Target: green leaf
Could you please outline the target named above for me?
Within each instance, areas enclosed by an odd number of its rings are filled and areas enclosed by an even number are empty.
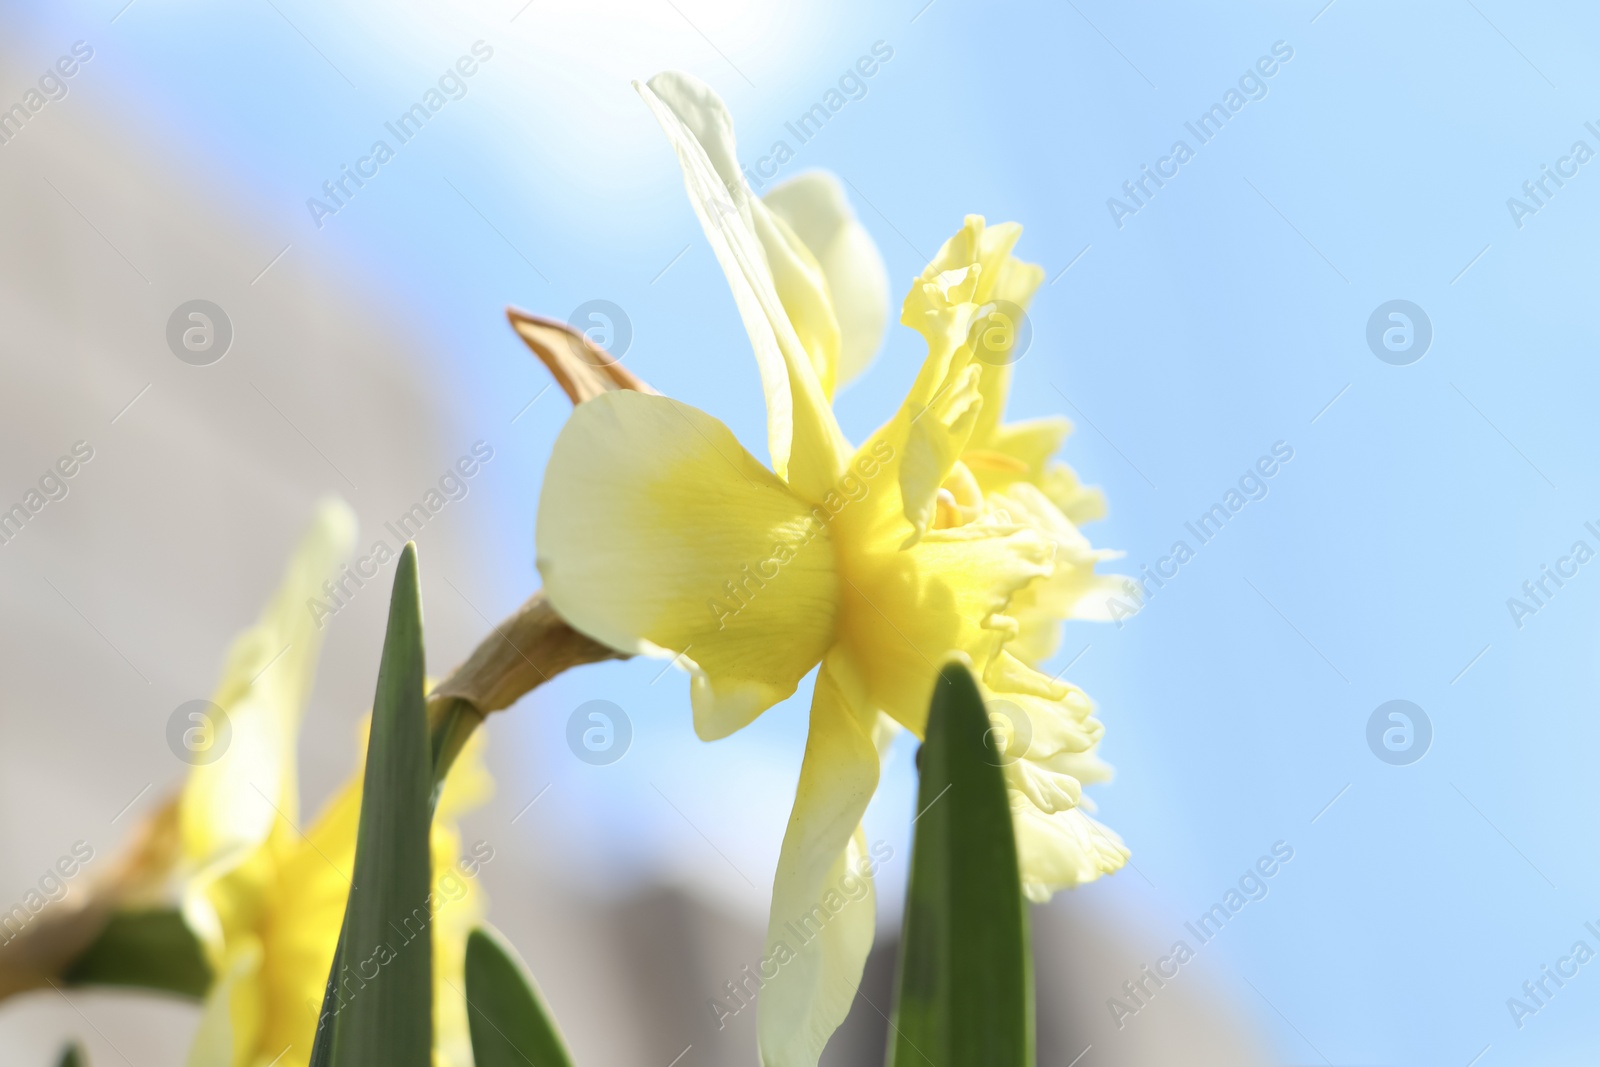
[[[105,928],[62,976],[67,985],[106,985],[143,988],[167,992],[201,1000],[211,985],[212,974],[199,945],[178,911],[174,909],[154,909],[113,913]]]
[[[920,774],[918,809],[897,979],[896,1007],[888,1065],[901,1067],[1033,1067],[1033,997],[1026,908],[1020,886],[1016,847],[1000,752],[983,701],[968,671],[952,664],[940,673],[919,758]]]
[[[327,1067],[331,1063],[333,1027],[331,1022],[339,1005],[337,979],[342,970],[344,929],[348,918],[347,914],[341,925],[341,929],[328,977],[325,983],[324,993],[307,1067]]]
[[[467,945],[465,969],[470,1030],[476,1067],[571,1067],[571,1058],[533,979],[511,949],[481,927],[470,934]]]
[[[335,1067],[430,1067],[432,1056],[432,969],[429,832],[432,810],[432,752],[425,705],[421,607],[415,545],[408,542],[398,560],[372,716],[352,885],[323,1013],[331,1016],[331,1027],[320,1026],[312,1061]]]
[[[87,1059],[81,1045],[74,1040],[69,1042],[63,1049],[60,1057],[57,1062],[57,1067],[87,1067]]]

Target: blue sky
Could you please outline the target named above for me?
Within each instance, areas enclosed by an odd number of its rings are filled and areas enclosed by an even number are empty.
[[[968,211],[1026,225],[1019,253],[1046,267],[1011,414],[1066,413],[1078,425],[1064,455],[1112,504],[1092,539],[1152,564],[1279,441],[1294,457],[1126,624],[1071,626],[1059,662],[1099,702],[1116,781],[1091,792],[1139,866],[1084,893],[1124,918],[1153,958],[1280,839],[1295,857],[1196,965],[1261,1023],[1283,1063],[1445,1063],[1575,1062],[1600,998],[1600,963],[1587,967],[1519,1029],[1505,1002],[1600,922],[1600,861],[1593,846],[1600,563],[1590,563],[1519,621],[1506,603],[1581,540],[1600,552],[1592,399],[1596,394],[1593,237],[1600,214],[1600,161],[1587,163],[1519,221],[1506,203],[1584,142],[1600,152],[1596,13],[1573,3],[1525,9],[1499,0],[1384,5],[1344,0],[1298,4],[820,4],[776,14],[737,4],[641,4],[558,14],[543,3],[476,3],[441,12],[262,0],[222,10],[161,0],[7,8],[6,20],[39,73],[79,38],[97,50],[71,89],[255,224],[266,261],[285,244],[386,306],[436,354],[428,367],[464,443],[508,419],[546,384],[503,325],[507,302],[561,317],[592,298],[621,305],[634,329],[628,365],[661,390],[723,418],[756,455],[765,455],[759,383],[730,298],[688,208],[671,151],[626,81],[672,65],[698,74],[725,95],[751,163],[878,41],[894,53],[782,173],[826,166],[843,176],[899,291]],[[540,697],[553,711],[512,731],[533,781],[564,774],[582,799],[569,810],[574,863],[606,879],[712,857],[650,793],[668,794],[711,827],[758,890],[716,872],[747,906],[763,902],[799,755],[806,691],[738,737],[708,747],[691,739],[684,679],[640,662],[572,674]],[[531,590],[536,486],[562,411],[552,395],[505,445],[505,467],[482,548],[506,576],[502,611]],[[492,50],[466,89],[320,229],[304,204],[480,40]],[[559,749],[565,710],[587,699],[616,700],[635,720],[634,752],[612,768],[575,767]],[[897,404],[920,358],[914,334],[894,326],[876,365],[840,399],[845,430],[860,439]],[[1432,722],[1432,745],[1420,761],[1395,767],[1368,750],[1367,719],[1390,699],[1414,701]],[[1395,298],[1420,306],[1434,333],[1423,359],[1392,366],[1367,347],[1368,316]],[[905,748],[869,817],[869,835],[902,844],[913,793]],[[1277,49],[1274,73],[1205,145],[1186,129]],[[1182,139],[1195,153],[1132,216],[1107,205]],[[36,75],[19,67],[0,88],[16,97]]]

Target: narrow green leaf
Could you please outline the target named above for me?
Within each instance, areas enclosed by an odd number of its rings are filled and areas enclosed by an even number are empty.
[[[212,975],[199,945],[177,909],[151,909],[114,913],[104,929],[62,976],[67,985],[106,985],[152,989],[201,1000],[210,986]]]
[[[326,1048],[329,1067],[430,1067],[432,1055],[432,972],[429,831],[432,807],[432,753],[425,706],[421,608],[415,545],[407,543],[398,560],[372,715],[352,885],[331,981],[331,1035],[325,1041],[320,1033],[314,1053]]]
[[[953,664],[942,671],[931,706],[925,741],[919,753],[920,777],[918,810],[900,953],[895,1012],[888,1063],[892,1067],[1033,1067],[1033,998],[1027,919],[1000,751],[978,689],[967,670]]]
[[[467,946],[465,969],[470,1030],[476,1067],[571,1067],[571,1058],[531,975],[516,957],[513,950],[481,927],[471,933]]]
[[[328,1067],[331,1062],[334,1013],[339,1005],[337,979],[342,970],[344,929],[348,919],[347,914],[341,924],[341,928],[329,974],[325,983],[324,993],[307,1067]]]
[[[74,1040],[64,1046],[56,1067],[87,1067],[88,1061],[80,1043]]]

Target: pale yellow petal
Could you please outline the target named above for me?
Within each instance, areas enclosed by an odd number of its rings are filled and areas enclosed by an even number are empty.
[[[976,451],[969,468],[985,488],[1021,477],[1037,478],[1045,456],[1013,456],[1009,439],[1002,439],[1001,422],[1010,381],[1009,352],[1020,331],[1019,318],[1043,276],[1041,270],[1010,255],[1021,230],[1013,222],[988,227],[981,216],[971,215],[941,249],[913,285],[902,307],[902,322],[921,332],[928,345],[928,354],[912,388],[895,419],[879,434],[892,446],[907,452],[901,471],[906,517],[913,527],[912,539],[921,536],[933,521],[936,494],[962,454]],[[1060,433],[1048,443],[1059,445]]]
[[[1012,805],[1019,855],[1019,864],[1024,893],[1032,901],[1043,904],[1056,891],[1081,885],[1118,870],[1126,863],[1129,852],[1118,836],[1078,808],[1047,815],[1021,794],[1012,792]]]
[[[1015,361],[1027,353],[1014,354],[1014,346],[1025,330],[1019,314],[1025,317],[1034,294],[1045,276],[1042,267],[1019,259],[1010,253],[1021,234],[1021,227],[1014,223],[1003,223],[985,228],[979,242],[978,255],[982,272],[975,300],[990,309],[991,321],[1005,324],[995,336],[1008,337],[1011,343],[1004,345],[986,344],[980,388],[984,399],[984,412],[974,433],[975,441],[985,442],[999,427],[1006,405]]]
[[[479,839],[464,847],[455,819],[487,801],[493,791],[493,782],[483,760],[488,741],[487,730],[480,728],[459,754],[447,778],[436,810],[431,839],[435,902],[433,931],[435,1067],[473,1067],[466,995],[465,956],[467,939],[473,929],[483,924],[488,905],[479,876],[483,864],[492,862],[496,852],[490,842]]]
[[[213,762],[193,767],[180,800],[180,824],[185,856],[198,867],[241,854],[263,843],[277,818],[297,819],[296,741],[323,634],[307,602],[324,597],[322,587],[353,548],[356,526],[354,514],[341,500],[327,500],[320,505],[312,525],[290,563],[280,585],[258,622],[233,642],[222,678],[211,700],[226,714],[232,738],[224,754]],[[206,724],[197,720],[195,729],[204,731]]]
[[[826,1042],[850,1010],[875,930],[875,900],[871,877],[872,862],[859,823],[879,779],[879,753],[873,742],[877,714],[865,701],[864,687],[844,656],[831,655],[818,675],[801,775],[776,874],[766,948],[759,970],[765,985],[760,994],[759,1043],[763,1067],[815,1067]]]
[[[1036,485],[1072,523],[1079,524],[1103,518],[1106,512],[1105,498],[1100,489],[1082,485],[1072,467],[1051,460],[1072,428],[1072,424],[1061,416],[1003,424],[985,436],[975,429],[969,449],[963,457],[986,491],[1001,489],[1019,480],[1026,480]]]
[[[863,559],[852,554],[844,560],[844,607],[840,617],[840,640],[855,652],[873,704],[921,736],[938,668],[954,651],[966,655],[980,670],[1015,631],[1015,623],[1003,614],[1014,593],[1051,572],[1052,546],[1032,530],[974,525],[932,531],[912,548],[881,550]]]
[[[616,391],[588,401],[576,408],[553,448],[538,509],[538,563],[547,594],[564,619],[586,635],[623,652],[672,657],[691,671],[696,731],[707,740],[728,734],[795,690],[832,641],[839,590],[827,511],[810,506],[745,451],[725,425],[694,408],[663,397]]]
[[[354,865],[361,796],[361,775],[357,772],[333,798],[303,838],[291,831],[274,839],[277,876],[259,927],[266,950],[261,1005],[264,1021],[260,1048],[270,1048],[269,1058],[288,1048],[280,1067],[304,1067],[309,1061],[310,1049],[344,914]],[[359,975],[349,979],[349,995],[359,995]]]
[[[974,359],[974,341],[987,290],[993,286],[982,257],[996,258],[997,233],[1014,241],[1014,227],[986,229],[982,216],[967,216],[962,229],[943,244],[939,253],[913,285],[903,304],[901,322],[923,334],[929,351],[900,410],[875,436],[903,456],[899,469],[904,515],[911,528],[906,545],[924,535],[936,516],[938,493],[964,451],[973,444],[978,428],[997,419],[983,393],[984,365]]]
[[[992,659],[983,674],[982,688],[991,717],[1007,739],[1005,770],[1025,892],[1033,901],[1047,900],[1055,891],[1075,886],[1120,869],[1129,854],[1117,836],[1087,816],[1091,806],[1082,793],[1083,785],[1109,780],[1112,771],[1094,752],[1102,730],[1087,696],[1076,687],[1038,672],[1011,654],[1009,644]]]
[[[202,1006],[200,1021],[186,1059],[187,1067],[257,1067],[254,1055],[260,1027],[259,997],[261,952],[258,940],[250,939],[237,945],[231,957],[217,974]]]
[[[823,272],[802,242],[750,191],[737,165],[732,121],[720,99],[709,87],[688,75],[667,71],[636,87],[677,151],[692,205],[728,281],[754,350],[767,400],[769,446],[774,470],[807,500],[817,502],[832,489],[850,451],[837,424],[817,368],[836,364],[839,332],[832,319]],[[807,340],[818,350],[816,356],[806,349]]]
[[[334,797],[302,839],[296,831],[273,835],[276,880],[260,925],[263,954],[259,995],[261,1065],[283,1052],[279,1067],[305,1067],[349,892],[360,815],[363,775],[358,771]],[[487,737],[481,729],[463,748],[446,779],[429,837],[433,876],[430,905],[435,991],[435,1063],[443,1067],[471,1067],[470,1040],[462,998],[465,945],[469,931],[483,919],[485,906],[477,874],[486,855],[492,859],[494,849],[481,842],[463,851],[455,818],[486,800],[493,787],[481,760]],[[361,996],[368,983],[361,975],[372,970],[353,959],[341,985],[346,999]]]
[[[974,469],[984,471],[980,476],[986,488],[1001,487],[1019,478],[1037,482],[1048,461],[1057,453],[1073,428],[1071,421],[1061,415],[1008,423],[992,428],[982,435],[974,434],[973,449],[998,453],[1018,462],[1012,464],[974,465]]]
[[[222,709],[229,730],[225,736],[212,715],[202,712],[193,727],[201,744],[218,744],[227,735],[227,747],[219,759],[193,767],[179,799],[179,829],[187,878],[182,891],[182,912],[215,969],[229,966],[234,936],[256,924],[274,872],[266,846],[272,834],[298,819],[296,741],[322,637],[309,601],[324,596],[322,587],[348,555],[355,538],[355,517],[347,505],[337,499],[324,501],[258,623],[235,639],[212,702]]]
[[[839,335],[837,367],[819,374],[828,393],[855,378],[872,360],[881,345],[889,316],[889,284],[886,268],[874,241],[856,218],[837,178],[825,171],[811,171],[776,186],[761,199],[806,246],[822,269]]]
[[[922,537],[935,522],[939,491],[955,468],[980,415],[983,402],[977,387],[979,376],[976,366],[968,366],[941,391],[927,408],[909,421],[904,443],[904,454],[900,467],[900,486],[905,505],[905,516],[914,529],[908,538],[907,545]]]
[[[1125,577],[1096,573],[1097,564],[1121,557],[1120,552],[1095,548],[1042,490],[1029,482],[1015,480],[1004,489],[986,494],[986,503],[998,520],[1027,525],[1052,541],[1055,547],[1053,573],[1017,593],[1007,613],[1018,622],[1018,635],[1007,649],[1025,662],[1039,663],[1057,651],[1063,620],[1108,621],[1114,617],[1111,605],[1117,598],[1128,604]]]

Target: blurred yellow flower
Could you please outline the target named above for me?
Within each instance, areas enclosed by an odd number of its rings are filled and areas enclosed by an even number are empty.
[[[633,392],[608,392],[578,406],[554,446],[538,508],[538,564],[552,603],[575,628],[623,652],[671,657],[689,669],[696,731],[708,741],[731,733],[786,696],[820,663],[799,786],[775,878],[761,996],[760,1049],[766,1065],[812,1065],[853,1001],[875,925],[870,893],[858,891],[871,867],[859,821],[878,781],[880,754],[900,726],[921,735],[938,668],[953,655],[971,662],[997,721],[1017,724],[1007,767],[1026,891],[1034,900],[1118,869],[1127,857],[1120,840],[1085,815],[1080,785],[1108,776],[1093,751],[1102,731],[1083,692],[1032,667],[1053,652],[1061,619],[1101,617],[1111,578],[1093,573],[1101,558],[1075,527],[1103,510],[1101,499],[1050,459],[1070,427],[1063,419],[1003,425],[1011,343],[992,315],[999,302],[1025,307],[1043,273],[1010,255],[1021,229],[971,216],[917,280],[903,303],[901,321],[924,335],[930,351],[900,411],[857,449],[847,442],[830,407],[834,387],[864,366],[877,349],[887,317],[887,285],[881,259],[830,175],[804,175],[757,200],[739,175],[731,119],[713,91],[690,77],[669,72],[637,87],[676,148],[692,203],[728,281],[754,349],[766,398],[771,471],[749,454],[721,421],[669,398]]]
[[[363,782],[360,768],[307,829],[300,828],[296,743],[322,637],[307,606],[347,557],[355,539],[355,517],[341,501],[324,502],[261,620],[235,640],[212,702],[224,711],[232,739],[219,759],[193,767],[179,801],[184,914],[216,975],[189,1058],[190,1067],[303,1067],[307,1064],[350,886]],[[471,861],[462,861],[454,817],[485,800],[490,788],[479,737],[470,742],[445,782],[432,832],[433,886],[431,931],[435,972],[435,1064],[468,1067],[472,1063],[465,1005],[461,995],[466,935],[482,919],[483,903]],[[359,995],[363,982],[351,963],[348,995]],[[224,736],[218,722],[197,728],[216,729],[215,741]]]

